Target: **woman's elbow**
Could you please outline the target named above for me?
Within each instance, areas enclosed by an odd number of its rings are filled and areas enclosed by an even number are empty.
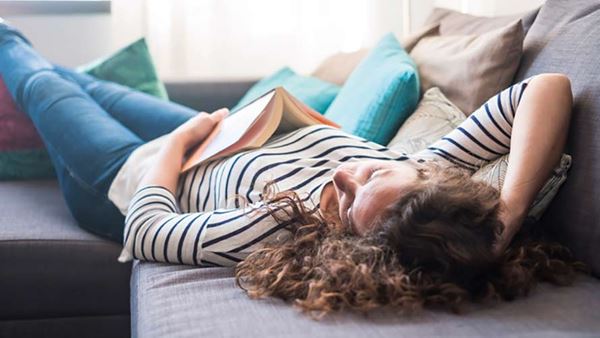
[[[569,108],[569,112],[572,105],[573,100],[572,87],[571,82],[569,78],[566,74],[560,73],[546,73],[535,76],[536,81],[541,82],[547,89],[549,93],[548,94],[552,97],[565,104]]]

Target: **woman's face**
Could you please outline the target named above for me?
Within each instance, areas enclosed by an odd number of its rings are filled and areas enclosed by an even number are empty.
[[[378,218],[398,201],[405,191],[411,188],[418,179],[417,169],[422,167],[422,164],[412,161],[395,161],[373,160],[351,163],[345,163],[336,169],[333,176],[333,183],[338,201],[340,217],[342,224],[361,236],[372,230],[377,223]]]

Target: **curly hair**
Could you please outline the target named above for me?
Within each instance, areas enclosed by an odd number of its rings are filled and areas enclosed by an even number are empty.
[[[575,261],[567,248],[531,234],[517,236],[501,256],[493,254],[493,245],[504,227],[498,216],[501,202],[498,190],[485,182],[474,180],[466,171],[456,167],[429,165],[427,170],[429,179],[415,183],[381,219],[375,230],[363,237],[353,235],[337,224],[335,218],[320,214],[317,209],[308,209],[295,192],[287,191],[278,193],[269,198],[269,205],[285,205],[289,207],[285,217],[270,211],[280,222],[287,222],[293,238],[283,243],[271,243],[253,252],[236,266],[236,282],[251,298],[275,297],[292,302],[305,311],[319,317],[333,311],[348,309],[363,312],[382,307],[391,307],[410,313],[428,306],[457,311],[465,301],[508,300],[527,295],[538,281],[547,281],[561,285],[568,285],[573,281],[576,271],[584,269],[583,265]],[[530,227],[526,226],[520,233],[525,233]]]

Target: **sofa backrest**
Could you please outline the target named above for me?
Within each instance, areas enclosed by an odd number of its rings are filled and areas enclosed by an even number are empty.
[[[566,152],[573,156],[573,162],[568,178],[541,221],[557,238],[572,249],[576,257],[588,264],[596,276],[600,276],[600,255],[597,247],[600,243],[600,0],[548,0],[540,10],[524,41],[524,54],[515,81],[519,81],[532,75],[548,72],[558,72],[567,74],[571,79],[574,98],[574,106]]]

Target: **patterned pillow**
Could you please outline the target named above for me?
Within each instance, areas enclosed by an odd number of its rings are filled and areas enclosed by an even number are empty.
[[[0,180],[37,179],[55,177],[54,169],[43,143],[32,122],[28,116],[17,108],[1,77],[0,78]],[[167,99],[166,91],[163,84],[158,78],[144,39],[140,39],[118,51],[109,57],[94,62],[88,66],[79,67],[79,71],[88,73],[104,80],[112,81],[161,98]]]
[[[388,145],[391,149],[409,154],[418,152],[439,139],[455,128],[466,118],[465,114],[446,98],[439,88],[435,87],[426,91],[416,110],[401,127],[396,135]],[[567,172],[571,164],[571,155],[563,154],[559,165],[554,168],[552,175],[546,182],[536,197],[530,208],[528,216],[538,220],[546,209],[567,177]],[[473,174],[473,178],[487,182],[498,189],[502,188],[508,165],[508,154],[487,164]]]
[[[53,167],[42,142],[33,124],[27,115],[19,110],[16,106],[2,78],[0,76],[0,179],[41,178],[47,178],[55,176]]]

